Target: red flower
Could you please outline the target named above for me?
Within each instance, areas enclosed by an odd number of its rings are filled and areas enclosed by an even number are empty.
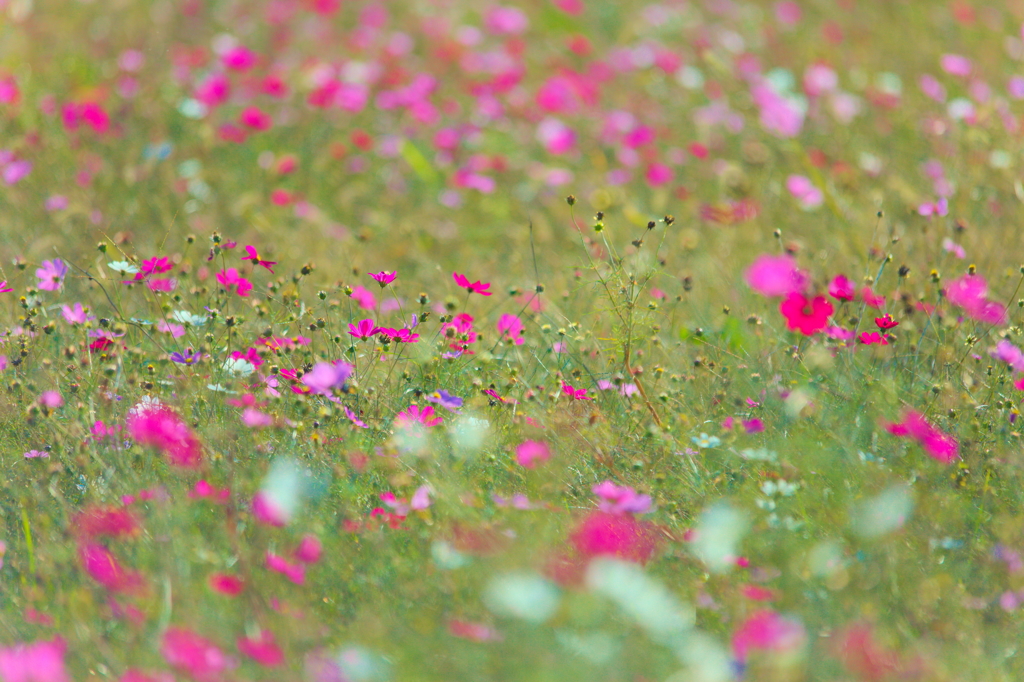
[[[822,331],[826,328],[828,320],[834,310],[833,306],[822,295],[809,299],[801,294],[793,292],[780,305],[780,311],[787,320],[787,326],[790,330],[797,331],[809,336]]]
[[[891,315],[887,313],[882,317],[875,318],[875,322],[881,331],[885,331],[894,328],[899,325],[899,322],[893,319]]]
[[[478,293],[484,296],[489,296],[493,293],[486,290],[490,288],[490,283],[483,283],[479,281],[470,283],[467,277],[456,272],[453,272],[453,278],[459,286],[466,288],[469,293]]]

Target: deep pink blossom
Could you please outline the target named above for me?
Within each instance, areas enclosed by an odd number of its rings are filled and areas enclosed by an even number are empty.
[[[453,278],[458,285],[466,289],[470,293],[478,293],[484,296],[489,296],[493,293],[486,290],[490,288],[490,283],[483,283],[479,281],[470,283],[467,277],[456,272],[453,272]]]
[[[570,541],[576,551],[586,558],[601,556],[611,557],[642,564],[646,564],[652,558],[657,547],[653,526],[638,520],[631,514],[618,514],[597,510],[592,512],[579,523],[570,534]]]
[[[756,650],[773,652],[783,654],[798,651],[806,644],[806,632],[800,621],[780,615],[772,610],[765,609],[754,612],[746,619],[733,634],[732,641],[733,654],[739,662],[744,663],[752,651]]]
[[[294,564],[290,563],[285,559],[271,552],[267,552],[266,557],[266,563],[268,568],[273,571],[280,573],[286,577],[292,582],[298,585],[304,584],[305,580],[305,567],[302,563]]]
[[[373,319],[364,319],[356,323],[349,323],[349,335],[359,339],[368,339],[372,338],[378,334],[380,330],[374,323]]]
[[[818,296],[810,299],[799,293],[791,293],[780,305],[780,311],[786,319],[787,326],[790,330],[797,331],[809,336],[822,331],[828,326],[828,320],[834,311],[832,304],[823,296]]]
[[[562,387],[563,394],[574,400],[593,400],[594,398],[590,396],[587,396],[587,390],[583,388],[577,389],[563,380]]]
[[[252,283],[240,274],[236,268],[228,268],[216,274],[216,279],[226,290],[231,291],[233,288],[240,297],[247,297],[253,287]]]
[[[260,257],[256,248],[250,244],[244,247],[246,255],[241,258],[241,260],[251,260],[254,266],[259,265],[264,267],[273,273],[273,266],[277,264],[277,262],[267,260]]]
[[[141,444],[155,447],[163,453],[172,465],[184,468],[198,468],[202,457],[202,448],[198,439],[184,421],[171,408],[160,406],[137,411],[129,417],[127,426],[132,438]]]
[[[896,436],[912,438],[918,442],[929,456],[943,463],[949,464],[960,457],[958,443],[954,437],[943,432],[926,421],[922,414],[912,409],[904,409],[901,422],[887,424],[885,429]]]
[[[988,291],[985,279],[979,275],[972,275],[968,274],[956,279],[952,280],[945,286],[945,295],[952,304],[964,309],[968,316],[976,320],[990,324],[997,325],[1005,324],[1007,320],[1006,308],[1001,304],[988,300],[987,295]]]
[[[167,663],[172,667],[190,676],[197,682],[218,682],[223,679],[223,673],[235,666],[235,662],[228,657],[212,642],[185,628],[171,627],[163,635],[160,651]]]
[[[236,641],[239,652],[253,660],[263,667],[277,667],[283,665],[285,661],[283,652],[276,642],[275,636],[268,630],[262,630],[257,637],[241,637]]]
[[[395,280],[397,275],[397,271],[388,272],[386,271],[382,271],[377,273],[369,273],[369,276],[377,282],[382,289]]]
[[[395,416],[395,425],[399,427],[405,427],[414,423],[418,423],[428,427],[437,425],[442,423],[442,419],[439,415],[435,417],[435,412],[432,406],[427,406],[421,409],[418,405],[412,404],[404,411]]]
[[[104,545],[93,542],[85,542],[79,546],[79,559],[84,569],[92,579],[105,588],[113,592],[128,591],[142,584],[142,578],[139,573],[125,569],[122,565]]]

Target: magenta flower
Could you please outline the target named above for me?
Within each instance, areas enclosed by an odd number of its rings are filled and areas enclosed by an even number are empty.
[[[638,494],[631,486],[618,486],[608,479],[592,487],[592,492],[600,499],[599,510],[606,512],[616,514],[628,513],[633,514],[640,514],[650,512],[653,506],[652,499],[647,495]]]
[[[244,249],[247,255],[242,257],[241,260],[251,260],[254,266],[259,265],[264,267],[272,273],[274,272],[272,266],[276,265],[278,262],[269,261],[261,258],[258,253],[255,247],[248,245],[244,247]]]
[[[162,406],[137,411],[128,418],[128,429],[133,439],[143,445],[155,447],[164,454],[172,465],[183,468],[198,468],[202,457],[202,448],[199,441],[185,422],[170,408]]]
[[[456,272],[453,272],[453,278],[458,285],[466,289],[470,294],[477,293],[484,296],[489,296],[493,293],[488,291],[491,283],[483,283],[479,281],[470,283],[467,277]]]
[[[376,336],[380,329],[379,327],[376,327],[372,319],[364,319],[357,323],[350,323],[348,333],[355,338],[366,339]]]
[[[278,667],[284,664],[285,660],[283,652],[277,644],[273,634],[268,630],[262,630],[257,637],[241,637],[237,639],[237,645],[239,652],[253,660],[263,667]]]
[[[373,292],[361,286],[355,286],[350,298],[354,299],[360,307],[366,310],[373,310],[376,305],[376,299]]]
[[[62,287],[63,281],[67,273],[67,266],[59,259],[54,259],[51,261],[43,261],[42,266],[35,271],[35,273],[38,279],[37,286],[40,290],[51,291],[57,291]]]
[[[237,294],[241,297],[247,297],[253,287],[252,283],[240,275],[236,268],[228,268],[218,273],[216,276],[217,281],[228,291],[235,289]]]
[[[399,343],[413,343],[419,341],[419,335],[406,328],[397,329],[391,328],[379,328],[378,333],[389,338],[392,342]]]
[[[62,305],[62,314],[65,320],[70,324],[76,325],[83,324],[96,318],[87,314],[81,303],[77,302],[72,306]]]
[[[540,463],[546,462],[551,456],[550,450],[547,444],[543,442],[530,440],[522,443],[516,448],[516,460],[519,465],[528,469],[533,469]]]
[[[829,295],[838,300],[847,301],[853,301],[856,291],[855,284],[843,274],[839,274],[829,283],[828,291]]]
[[[369,276],[376,281],[382,289],[395,280],[397,275],[397,270],[389,273],[385,271],[382,271],[377,273],[369,273]]]
[[[421,408],[417,404],[412,404],[404,411],[395,416],[395,425],[399,427],[406,427],[414,423],[418,423],[428,427],[435,426],[442,423],[441,417],[435,415],[434,407],[428,406]]]
[[[909,437],[917,441],[929,456],[943,463],[948,464],[959,458],[959,447],[956,439],[938,429],[926,421],[922,414],[912,409],[904,409],[902,421],[886,425],[886,430],[892,434],[901,437]]]
[[[311,371],[303,375],[301,379],[302,383],[309,387],[313,394],[330,395],[333,390],[343,388],[352,374],[353,366],[340,361],[333,363],[320,362],[316,364]]]
[[[64,659],[66,644],[59,636],[52,640],[29,643],[18,643],[8,647],[0,648],[0,678],[6,682],[68,682],[72,681],[65,668]]]
[[[187,629],[176,627],[169,627],[163,636],[160,652],[170,666],[189,675],[195,680],[203,682],[212,682],[223,678],[223,673],[234,666],[234,662],[228,657],[212,642]]]
[[[803,625],[796,619],[784,617],[771,610],[760,610],[750,615],[733,634],[732,645],[734,655],[740,663],[744,663],[753,650],[768,651],[783,654],[797,651],[806,644],[806,634]]]
[[[1024,352],[1010,341],[1004,339],[998,342],[995,348],[990,350],[990,354],[993,358],[1006,363],[1019,372],[1024,372]]]
[[[976,320],[990,324],[997,325],[1005,324],[1007,319],[1006,309],[1003,305],[987,299],[987,284],[984,278],[979,275],[972,275],[968,274],[949,282],[945,289],[946,298],[953,304],[964,309],[968,316]]]
[[[298,585],[304,584],[306,567],[302,563],[292,564],[282,557],[267,551],[266,558],[266,563],[268,568],[273,571],[280,573],[286,577],[292,582]]]
[[[809,299],[801,294],[795,292],[790,294],[780,305],[780,311],[786,319],[787,326],[790,330],[797,331],[809,336],[822,331],[828,326],[828,320],[834,311],[832,304],[823,296],[819,296]]]
[[[859,338],[860,342],[865,345],[888,345],[888,341],[885,336],[877,332],[869,332],[865,331],[860,333]]]
[[[586,389],[576,389],[571,385],[563,381],[562,388],[563,393],[574,400],[593,400],[593,397],[586,396]]]
[[[650,524],[637,520],[632,514],[617,514],[599,510],[594,510],[576,526],[570,535],[569,540],[576,551],[584,557],[591,558],[601,556],[611,557],[645,565],[653,556],[657,548],[655,530]]]
[[[264,131],[269,129],[272,125],[272,118],[256,106],[249,106],[242,111],[239,117],[239,121],[242,125],[257,131]]]
[[[9,286],[7,281],[0,281],[0,293],[6,293],[14,290]]]
[[[522,336],[524,326],[520,319],[515,315],[503,314],[499,319],[497,325],[497,330],[500,336],[507,337],[508,341],[515,345],[521,345],[525,342]]]
[[[766,254],[757,258],[751,266],[745,271],[745,280],[753,290],[765,296],[774,297],[787,295],[804,291],[807,287],[808,277],[806,273],[797,268],[794,259],[789,256],[773,256]]]

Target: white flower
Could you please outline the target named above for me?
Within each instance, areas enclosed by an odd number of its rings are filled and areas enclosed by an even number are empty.
[[[233,374],[241,376],[247,376],[253,373],[255,369],[252,363],[243,358],[228,358],[222,365],[224,369]]]
[[[133,407],[129,409],[129,415],[133,416],[137,416],[149,411],[163,407],[165,405],[158,399],[149,395],[144,395]]]
[[[773,462],[777,460],[777,453],[764,448],[754,449],[747,448],[736,453],[743,459],[755,461],[769,461]]]
[[[702,432],[699,436],[695,436],[691,438],[692,442],[697,445],[698,448],[711,448],[721,446],[721,440],[715,436],[710,436],[707,434]]]
[[[206,316],[195,315],[187,311],[173,311],[171,315],[171,319],[179,323],[198,327],[204,325],[207,320]]]
[[[125,274],[134,274],[139,272],[139,268],[128,261],[115,261],[107,264],[107,267],[113,271]]]

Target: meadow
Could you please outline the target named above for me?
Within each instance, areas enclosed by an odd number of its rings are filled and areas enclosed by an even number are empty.
[[[1024,8],[1013,2],[666,0],[659,3],[538,0],[485,4],[454,0],[0,0],[0,682],[470,681],[773,682],[1011,681],[1024,679],[1024,480],[1020,417],[1024,377],[1024,179]]]

